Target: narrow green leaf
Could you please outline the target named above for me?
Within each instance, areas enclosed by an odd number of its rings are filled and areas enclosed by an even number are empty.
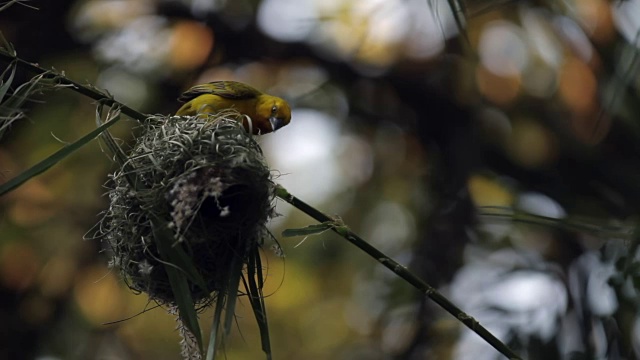
[[[39,75],[34,77],[28,82],[24,83],[17,87],[15,91],[0,104],[0,116],[10,116],[15,113],[20,112],[23,105],[29,98],[34,93],[42,89],[41,83],[44,75]]]
[[[285,229],[282,233],[282,237],[306,236],[321,233],[334,227],[336,222],[330,221],[329,222],[325,222],[318,224],[313,224],[303,228]]]
[[[181,246],[173,246],[174,238],[169,236],[169,238],[160,240],[164,243],[162,245],[169,254],[169,259],[163,259],[173,264],[184,272],[188,280],[190,281],[200,288],[205,293],[210,291],[207,287],[202,275],[198,272],[191,258]],[[164,228],[167,228],[167,223],[163,222]]]
[[[16,69],[16,62],[12,61],[9,65],[3,72],[0,76],[0,140],[4,135],[4,134],[9,128],[12,123],[17,120],[23,116],[19,112],[9,109],[3,112],[4,105],[2,102],[13,82],[14,77]],[[7,80],[5,81],[6,73],[11,71]]]
[[[171,286],[175,301],[179,311],[179,315],[183,323],[196,339],[201,353],[203,352],[203,345],[202,336],[199,325],[194,301],[193,300],[186,275],[176,267],[164,264],[164,268],[168,276],[169,282]],[[155,221],[153,224],[153,234],[158,246],[158,250],[162,259],[171,263],[176,266],[178,265],[170,261],[172,249],[170,248],[161,247],[160,244],[164,244],[172,242],[173,236],[163,228],[158,228]]]
[[[64,147],[53,154],[0,186],[0,196],[4,195],[13,190],[27,181],[44,172],[82,147],[98,136],[104,131],[115,124],[116,120],[105,124],[95,129],[76,141]]]
[[[16,62],[12,61],[10,64],[3,72],[0,76],[0,102],[3,100],[11,85],[12,84],[16,69]],[[8,71],[11,71],[10,75],[6,81],[4,81],[5,76]]]
[[[11,56],[12,57],[16,57],[17,54],[12,44],[9,42],[7,40],[4,36],[2,32],[0,32],[0,51],[5,53]]]
[[[266,355],[268,360],[272,358],[266,308],[264,301],[264,296],[262,290],[264,283],[261,260],[258,248],[256,248],[249,254],[247,283],[244,284],[248,294],[254,315],[260,331],[262,348]]]
[[[464,2],[459,0],[446,0],[451,10],[452,14],[454,18],[454,21],[460,33],[468,45],[470,44],[466,30],[464,24],[466,20],[465,15],[466,11],[464,6]]]
[[[226,306],[224,328],[226,336],[230,333],[231,328],[235,314],[235,308],[240,280],[242,276],[242,271],[244,263],[244,249],[245,243],[242,239],[238,239],[233,255],[233,259],[229,267],[228,280],[228,285],[226,291]]]
[[[101,133],[101,138],[112,153],[117,164],[123,168],[123,172],[130,186],[138,191],[146,189],[146,188],[142,182],[138,181],[137,174],[130,166],[127,160],[127,156],[120,146],[115,140],[108,130]],[[102,122],[104,104],[101,102],[96,108],[96,124],[98,127],[103,125],[103,120]],[[120,113],[119,108],[114,108],[113,111],[109,111],[107,115],[107,122],[114,121],[118,121],[120,118]]]
[[[218,338],[223,336],[220,332],[221,321],[222,317],[221,315],[223,310],[225,306],[225,294],[219,293],[217,298],[211,330],[209,342],[206,356],[206,360],[212,360],[214,359],[219,345]]]
[[[28,0],[9,0],[9,1],[5,3],[0,6],[0,11],[3,11],[11,6],[15,4],[19,4],[27,7],[33,9],[37,10],[37,8],[26,4],[24,3]]]
[[[0,6],[0,11],[4,11],[5,10],[19,1],[20,0],[11,0]]]
[[[569,231],[584,232],[603,236],[625,238],[629,238],[633,236],[634,226],[626,225],[622,224],[618,225],[613,225],[594,219],[570,217],[562,218],[554,218],[518,211],[508,207],[486,206],[480,208],[479,215],[499,219],[504,219],[509,221],[534,225],[553,227],[563,229]]]
[[[20,107],[28,100],[30,96],[45,89],[50,88],[54,88],[54,85],[57,80],[54,78],[45,78],[51,74],[49,73],[45,73],[43,74],[37,75],[30,79],[29,81],[18,86],[12,95],[2,105],[9,103],[11,107]]]

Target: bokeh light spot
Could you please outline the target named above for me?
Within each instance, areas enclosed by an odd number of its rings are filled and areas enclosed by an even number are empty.
[[[31,286],[36,278],[38,270],[41,266],[40,261],[37,256],[32,247],[24,244],[10,243],[3,246],[0,250],[0,280],[5,287],[17,291],[21,291],[25,290]]]
[[[8,210],[8,214],[12,221],[23,226],[32,226],[41,223],[50,218],[56,213],[57,209],[54,196],[50,188],[46,187],[39,179],[34,179],[19,187],[12,193],[7,196],[12,199],[11,206]]]
[[[61,297],[71,288],[74,274],[77,269],[75,259],[68,255],[62,254],[58,254],[47,261],[40,272],[38,280],[42,294],[48,297],[54,298]]]
[[[481,65],[476,68],[476,79],[479,90],[488,100],[500,105],[506,105],[514,101],[519,95],[521,84],[521,80],[519,76],[502,77],[494,74]]]
[[[521,29],[510,22],[502,21],[494,21],[487,24],[479,39],[478,50],[482,65],[488,70],[494,74],[505,77],[514,76],[519,76],[528,65],[530,54]]]
[[[294,1],[282,0],[265,0],[260,3],[257,15],[257,22],[262,31],[274,39],[285,42],[302,41],[306,39],[317,24],[317,17],[314,0],[298,0]]]
[[[638,33],[640,30],[640,0],[627,0],[627,1],[612,3],[611,7],[613,19],[616,27],[625,39],[636,47],[640,46],[638,42]]]
[[[476,206],[511,206],[513,202],[514,196],[512,192],[506,187],[493,179],[480,175],[472,175],[469,179],[467,184],[471,198]]]
[[[261,143],[272,168],[286,174],[276,180],[297,196],[313,204],[330,197],[333,193],[344,186],[344,178],[339,171],[338,164],[333,154],[340,138],[338,123],[332,118],[324,113],[310,109],[294,109],[292,113],[292,121],[290,125],[280,130],[275,134],[265,136]],[[322,184],[322,186],[309,186],[309,184]]]
[[[84,317],[96,327],[103,323],[121,319],[124,308],[122,301],[122,289],[119,285],[114,273],[103,267],[97,266],[84,270],[77,278],[74,289],[74,298]]]
[[[613,25],[613,19],[609,2],[601,0],[581,0],[574,3],[576,7],[578,17],[581,21],[583,28],[586,28],[591,38],[595,41],[601,43],[605,43],[613,39],[615,32]]]
[[[594,111],[596,104],[596,99],[597,81],[591,69],[583,62],[574,57],[568,57],[565,62],[560,73],[559,92],[561,97],[567,106],[574,112],[581,114],[588,114]]]
[[[87,1],[78,7],[73,17],[73,25],[75,29],[73,35],[78,37],[84,41],[89,41],[95,37],[109,30],[121,28],[140,17],[151,14],[153,11],[152,3],[145,1],[114,0],[106,1],[95,1]]]
[[[561,67],[563,56],[563,50],[561,42],[558,40],[553,28],[549,25],[548,18],[551,14],[548,11],[527,9],[526,11],[522,11],[522,25],[526,33],[528,42],[537,55],[548,65],[555,69]]]
[[[512,135],[509,141],[508,148],[510,157],[519,164],[525,167],[536,168],[548,164],[555,159],[557,152],[556,140],[552,133],[537,122],[526,119],[520,119],[514,122]]]
[[[213,32],[209,28],[202,24],[194,21],[181,21],[174,25],[173,29],[173,33],[170,39],[171,47],[171,53],[169,60],[172,66],[179,70],[187,70],[195,68],[202,65],[208,57],[214,45],[214,37]]]
[[[533,192],[524,192],[518,197],[517,206],[520,209],[528,213],[553,218],[562,218],[566,216],[566,212],[558,202],[551,198],[541,193]]]
[[[149,96],[149,91],[147,83],[140,77],[125,70],[118,66],[114,66],[104,69],[100,74],[96,82],[97,86],[105,89],[119,101],[133,108],[139,108],[145,104]]]

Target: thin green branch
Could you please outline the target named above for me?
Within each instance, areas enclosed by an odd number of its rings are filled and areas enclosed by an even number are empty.
[[[505,344],[498,339],[476,320],[456,306],[434,288],[415,275],[405,267],[395,261],[368,243],[343,225],[338,224],[329,228],[363,251],[430,298],[444,309],[455,317],[501,353],[510,359],[522,359],[514,352]],[[278,185],[276,188],[276,196],[285,201],[316,220],[321,223],[336,222],[336,220],[328,216],[292,195],[285,189]]]
[[[627,224],[612,224],[600,220],[588,218],[580,218],[571,216],[563,218],[555,218],[523,212],[509,207],[491,206],[484,206],[479,208],[478,216],[500,220],[505,220],[509,222],[514,222],[547,227],[551,227],[569,231],[588,233],[598,237],[616,238],[630,240],[635,235],[635,226]]]
[[[34,10],[38,10],[38,8],[30,5],[25,4],[30,0],[11,0],[0,5],[0,11],[3,11],[16,4],[21,5]]]
[[[12,66],[16,66],[29,71],[35,73],[38,80],[30,82],[30,86],[26,91],[22,86],[15,91],[25,91],[24,99],[21,95],[18,100],[24,101],[26,96],[40,79],[49,80],[56,83],[57,86],[66,87],[70,89],[95,100],[101,104],[117,108],[122,113],[141,122],[145,120],[148,116],[114,100],[111,96],[92,87],[83,85],[69,79],[62,73],[45,69],[36,64],[30,63],[17,57],[16,53],[12,46],[0,35],[0,61],[4,61]],[[117,123],[117,118],[115,120],[101,125],[95,130],[89,133],[73,143],[66,146],[14,178],[0,186],[0,196],[1,196],[11,191],[30,179],[44,172],[57,163],[79,149],[98,136],[109,127]],[[18,103],[11,106],[18,109]],[[3,130],[7,126],[2,126]],[[7,105],[6,102],[2,105]]]
[[[8,181],[0,185],[0,196],[4,195],[18,187],[30,179],[44,172],[68,156],[73,152],[79,149],[100,135],[104,131],[117,122],[113,121],[104,124],[92,131],[73,143],[62,148],[22,173]]]
[[[76,92],[100,102],[105,105],[119,108],[122,113],[141,122],[145,120],[148,116],[137,111],[115,100],[110,96],[90,86],[82,85],[74,81],[67,78],[63,73],[59,73],[55,71],[45,69],[37,64],[28,62],[19,58],[14,54],[10,53],[7,49],[0,48],[0,60],[8,63],[15,62],[17,66],[21,68],[42,76],[46,79],[55,79],[59,85],[67,87]]]
[[[465,6],[463,1],[457,0],[446,0],[451,10],[454,20],[463,39],[461,42],[464,48],[471,45],[468,35],[464,26],[464,22],[466,21],[466,11]]]
[[[246,281],[243,277],[243,284],[245,288],[258,325],[261,337],[262,348],[266,355],[267,360],[271,360],[272,356],[266,309],[263,292],[262,291],[264,283],[264,276],[262,272],[262,265],[258,247],[251,250],[247,264],[247,276]]]

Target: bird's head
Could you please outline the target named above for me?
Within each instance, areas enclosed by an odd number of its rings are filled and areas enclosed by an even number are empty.
[[[273,96],[263,95],[257,105],[257,112],[260,117],[268,122],[266,122],[259,124],[262,128],[260,129],[262,133],[266,133],[275,131],[289,124],[291,117],[291,110],[289,104],[283,99]]]

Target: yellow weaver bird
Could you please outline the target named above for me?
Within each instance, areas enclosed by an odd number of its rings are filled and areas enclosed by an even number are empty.
[[[217,81],[194,86],[180,96],[178,100],[185,103],[175,114],[179,116],[194,116],[200,114],[212,114],[227,109],[233,109],[249,117],[252,121],[243,120],[243,124],[246,130],[256,135],[269,133],[289,124],[291,117],[291,109],[287,102],[281,98],[269,95],[243,83],[232,81]]]

